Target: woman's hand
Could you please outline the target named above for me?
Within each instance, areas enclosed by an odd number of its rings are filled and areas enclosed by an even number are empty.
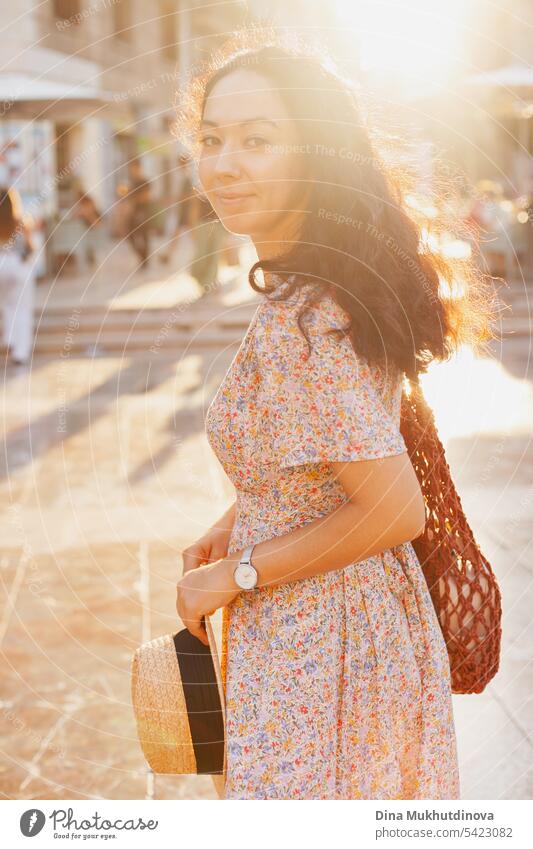
[[[212,563],[226,557],[235,516],[235,502],[211,529],[199,539],[182,551],[183,565],[182,575],[184,575],[192,569],[195,569],[206,563]]]
[[[203,536],[182,551],[183,565],[183,575],[194,569],[206,564],[215,562],[227,556],[229,540],[231,531],[214,527]]]
[[[179,616],[187,629],[202,641],[205,645],[209,645],[205,625],[202,620],[204,616],[212,614],[219,608],[228,604],[239,594],[240,590],[233,580],[233,571],[243,553],[244,549],[216,562],[190,568],[177,583],[177,595],[176,608]]]

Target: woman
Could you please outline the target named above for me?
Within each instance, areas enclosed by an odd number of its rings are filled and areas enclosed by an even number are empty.
[[[274,45],[240,52],[238,41],[197,79],[177,125],[181,137],[197,132],[199,175],[208,200],[229,232],[251,236],[259,257],[248,276],[253,290],[264,293],[244,340],[206,415],[207,438],[236,489],[237,500],[210,531],[183,552],[183,576],[177,584],[177,613],[191,632],[207,644],[202,617],[224,606],[222,667],[226,691],[227,770],[225,788],[227,799],[456,799],[460,792],[448,655],[429,591],[411,542],[424,528],[425,504],[399,428],[402,376],[422,372],[433,359],[445,359],[461,342],[485,340],[490,317],[486,292],[474,268],[420,249],[421,231],[402,203],[402,193],[374,146],[350,87],[312,55]],[[446,299],[438,283],[452,283],[460,270],[464,296]],[[261,289],[254,275],[261,269],[266,285]],[[238,565],[251,553],[252,568]]]
[[[9,349],[11,362],[16,365],[27,365],[30,359],[34,338],[33,318],[35,283],[34,267],[31,259],[34,249],[29,221],[23,216],[19,194],[14,188],[0,187],[0,291],[2,295],[3,315],[3,333],[4,343]]]
[[[97,228],[101,227],[102,216],[92,196],[80,188],[77,191],[77,199],[74,208],[73,218],[81,220],[85,228],[85,232],[83,236],[83,247],[85,258],[85,265],[89,268],[95,267],[96,261],[96,250],[99,236]]]

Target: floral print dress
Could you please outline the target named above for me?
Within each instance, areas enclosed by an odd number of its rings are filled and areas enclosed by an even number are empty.
[[[456,742],[447,651],[425,579],[412,544],[404,543],[341,569],[282,584],[241,592],[223,611],[222,673],[226,699],[225,799],[460,799]],[[348,498],[331,469],[330,462],[378,459],[407,451],[399,429],[402,375],[393,369],[384,373],[355,354],[348,337],[325,336],[329,328],[346,326],[349,316],[329,293],[308,310],[303,321],[312,345],[311,355],[296,320],[311,284],[297,290],[286,300],[275,300],[287,284],[278,280],[274,296],[263,295],[243,341],[205,416],[207,439],[236,490],[236,514],[228,553],[291,531],[329,513]]]

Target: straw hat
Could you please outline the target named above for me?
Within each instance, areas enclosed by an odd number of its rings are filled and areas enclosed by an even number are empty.
[[[220,610],[211,617],[204,617],[209,643],[207,647],[186,629],[151,640],[137,648],[132,659],[131,693],[139,741],[146,760],[155,773],[190,774],[211,774],[219,796],[226,775],[225,702],[218,648],[221,644],[221,628],[215,620],[221,621]]]

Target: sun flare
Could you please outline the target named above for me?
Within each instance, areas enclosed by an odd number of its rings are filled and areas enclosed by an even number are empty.
[[[409,85],[428,87],[429,83],[436,84],[448,75],[459,58],[461,42],[466,30],[464,21],[465,5],[457,0],[450,0],[444,6],[436,0],[358,0],[337,0],[338,20],[352,29],[359,46],[362,71],[395,73],[402,76]]]

